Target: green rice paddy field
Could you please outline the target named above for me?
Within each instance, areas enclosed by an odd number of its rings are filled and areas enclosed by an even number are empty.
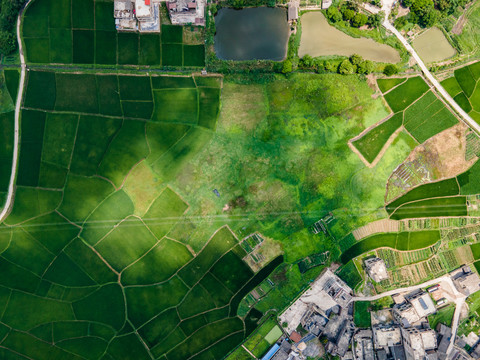
[[[471,65],[458,69],[454,71],[454,76],[442,81],[442,85],[460,106],[476,121],[480,123],[480,89],[477,85],[480,78],[480,61]]]
[[[418,143],[422,143],[442,131],[454,125],[458,122],[455,117],[436,96],[429,88],[422,78],[417,76],[406,79],[402,78],[377,79],[377,83],[384,96],[386,101],[394,113],[392,117],[376,126],[371,129],[361,137],[352,143],[360,152],[369,163],[373,162],[389,139],[397,129],[403,126],[415,139]]]
[[[205,63],[205,53],[203,45],[189,45],[183,43],[183,26],[161,25],[161,34],[126,32],[120,32],[116,30],[113,14],[113,1],[97,0],[34,0],[29,6],[25,13],[22,31],[28,63],[79,64],[112,65],[145,65],[157,67],[203,67]]]

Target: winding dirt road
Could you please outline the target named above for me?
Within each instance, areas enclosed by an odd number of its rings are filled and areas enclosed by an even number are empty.
[[[20,138],[20,120],[21,106],[23,97],[26,73],[26,66],[21,37],[21,20],[24,9],[27,7],[31,0],[29,0],[19,13],[17,21],[17,40],[19,48],[19,52],[21,65],[21,71],[20,80],[16,102],[15,115],[14,138],[14,144],[12,165],[7,198],[3,208],[0,214],[0,224],[4,220],[9,213],[13,205],[13,202],[15,190],[15,183],[18,165],[19,144]]]

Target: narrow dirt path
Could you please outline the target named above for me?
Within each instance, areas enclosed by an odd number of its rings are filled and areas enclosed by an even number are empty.
[[[13,202],[15,190],[15,183],[18,165],[19,144],[20,136],[20,118],[21,106],[23,97],[26,73],[26,66],[22,43],[21,36],[21,21],[24,10],[27,7],[31,0],[29,0],[21,10],[19,13],[17,20],[17,40],[19,48],[19,52],[21,65],[21,73],[20,80],[16,102],[15,115],[14,138],[14,147],[10,181],[9,183],[7,199],[1,212],[0,213],[0,224],[4,220],[9,213],[13,205]]]

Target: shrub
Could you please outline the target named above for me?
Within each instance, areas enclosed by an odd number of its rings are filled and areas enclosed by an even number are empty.
[[[356,66],[352,64],[349,60],[344,60],[340,65],[338,70],[340,74],[345,75],[351,74],[355,73],[356,67]]]
[[[399,70],[398,69],[395,65],[389,64],[390,65],[386,65],[384,69],[384,74],[388,76],[391,76],[398,73]]]
[[[368,20],[368,18],[365,14],[361,13],[358,13],[354,15],[352,19],[352,26],[359,28],[360,27],[366,24]]]
[[[326,14],[328,19],[334,23],[342,20],[342,15],[336,7],[332,6],[330,6],[327,11]]]

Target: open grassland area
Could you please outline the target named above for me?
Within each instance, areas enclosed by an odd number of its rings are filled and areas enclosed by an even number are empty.
[[[362,154],[369,163],[372,163],[383,147],[388,140],[401,125],[402,127],[403,119],[403,113],[397,113],[384,122],[374,127],[360,138],[354,141],[353,144]]]
[[[428,321],[432,329],[435,329],[439,323],[443,324],[449,327],[450,327],[452,322],[455,309],[455,306],[451,304],[448,305],[443,307],[437,311],[437,313],[428,316]]]
[[[188,45],[183,43],[183,30],[182,26],[162,25],[160,34],[156,33],[118,32],[115,27],[114,10],[114,2],[101,0],[33,0],[25,13],[22,31],[28,63],[78,64],[113,65],[143,65],[157,67],[203,67],[205,63],[205,54],[204,45]]]
[[[440,231],[430,231],[408,232],[393,233],[389,233],[374,235],[358,242],[342,253],[341,260],[343,264],[347,264],[351,260],[360,255],[369,251],[382,247],[386,247],[403,251],[414,250],[425,248],[431,246],[440,240]]]
[[[461,107],[465,111],[476,121],[480,123],[480,88],[478,85],[480,78],[480,62],[477,62],[468,66],[455,70],[454,76],[442,81],[442,84],[448,92]]]
[[[272,77],[261,83],[250,83],[244,78],[168,77],[57,73],[31,70],[22,111],[22,137],[15,207],[0,228],[0,310],[5,327],[1,345],[5,352],[35,358],[53,357],[67,359],[90,357],[181,360],[188,359],[220,359],[253,331],[262,312],[288,305],[322,270],[322,265],[301,273],[295,262],[310,255],[329,250],[332,261],[340,257],[337,240],[361,224],[386,216],[383,206],[385,184],[392,171],[412,150],[416,142],[402,131],[374,169],[368,169],[348,147],[347,140],[388,115],[380,99],[371,99],[372,91],[364,80],[354,76],[294,74],[290,79]],[[257,231],[277,248],[283,248],[284,258],[266,249],[262,252],[264,267],[255,274],[243,260],[247,253],[238,244],[237,240]],[[240,317],[236,313],[245,296],[269,278],[270,291]],[[332,236],[312,235],[308,227],[331,210],[336,220],[329,226]],[[262,339],[270,343],[279,331],[271,329]]]
[[[355,289],[362,281],[363,280],[361,275],[359,274],[358,270],[353,261],[349,261],[344,265],[339,268],[336,273],[339,277],[345,281],[352,289]]]

